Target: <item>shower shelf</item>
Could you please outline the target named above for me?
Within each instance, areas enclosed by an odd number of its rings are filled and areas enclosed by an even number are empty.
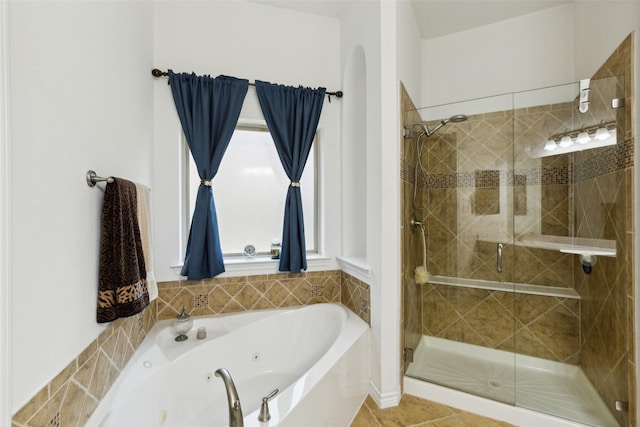
[[[527,233],[518,238],[516,245],[542,249],[557,250],[563,253],[586,255],[592,255],[616,257],[616,240],[610,240],[573,237],[546,235],[542,235],[531,233]]]

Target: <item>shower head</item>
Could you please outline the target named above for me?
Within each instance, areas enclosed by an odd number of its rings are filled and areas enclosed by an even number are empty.
[[[444,119],[437,125],[433,129],[429,129],[427,125],[423,123],[414,123],[413,126],[420,126],[424,134],[429,137],[437,131],[443,126],[450,122],[457,123],[465,121],[469,118],[465,115],[454,115],[448,118]]]

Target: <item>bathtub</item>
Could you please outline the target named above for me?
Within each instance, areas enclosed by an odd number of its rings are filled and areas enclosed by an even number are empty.
[[[176,342],[170,319],[157,322],[112,387],[93,413],[86,426],[93,427],[205,427],[227,426],[229,413],[224,382],[213,374],[218,368],[226,368],[234,380],[242,406],[245,426],[274,426],[293,427],[310,426],[348,426],[368,393],[368,325],[340,304],[317,304],[298,308],[268,310],[206,317],[196,317],[187,341]],[[270,421],[260,423],[258,419],[262,398],[277,388],[280,392],[269,401]],[[196,340],[198,327],[207,328],[207,339]]]

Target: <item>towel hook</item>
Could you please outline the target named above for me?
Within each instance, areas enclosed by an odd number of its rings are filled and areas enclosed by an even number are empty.
[[[111,183],[115,182],[113,177],[109,177],[105,178],[97,176],[96,172],[92,170],[89,170],[86,175],[86,180],[89,187],[93,187],[99,182],[104,182]]]

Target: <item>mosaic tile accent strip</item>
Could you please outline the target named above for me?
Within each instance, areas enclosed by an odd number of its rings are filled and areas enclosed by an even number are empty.
[[[586,159],[581,161],[575,165],[575,173],[574,182],[578,183],[617,171],[622,170],[633,165],[633,143],[630,141],[626,141],[617,146],[606,147],[595,150],[593,154]],[[632,153],[629,155],[629,150]]]
[[[476,172],[464,172],[444,174],[428,174],[427,179],[418,180],[418,188],[457,188],[488,187],[500,185],[505,185],[509,186],[516,185],[523,180],[529,185],[565,185],[585,179],[581,175],[574,178],[572,172],[574,168],[570,165],[564,166],[533,168],[513,170],[506,171],[502,170],[492,176],[492,178],[481,178],[479,181]],[[587,166],[596,172],[594,175],[606,173],[612,167],[604,168],[598,168],[598,164]],[[403,181],[413,184],[413,174],[410,180],[403,176]]]
[[[110,324],[108,328],[49,383],[44,387],[22,408],[12,417],[12,427],[51,427],[85,425],[100,401],[108,391],[157,319],[157,310],[156,301],[153,301],[143,312],[131,317],[118,319]]]
[[[60,427],[60,414],[61,413],[57,412],[47,425],[47,427]]]

